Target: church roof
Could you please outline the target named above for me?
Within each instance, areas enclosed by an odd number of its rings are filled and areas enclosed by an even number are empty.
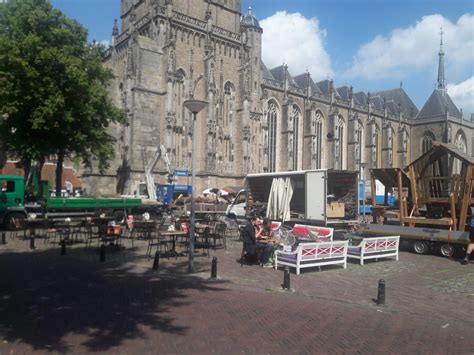
[[[308,74],[304,73],[299,75],[293,78],[298,87],[305,89],[307,85],[307,75]]]
[[[303,73],[293,78],[294,82],[300,87],[304,89],[306,88],[307,84],[308,76],[309,78],[309,85],[311,89],[311,93],[314,93],[321,94],[322,92],[307,73]]]
[[[377,109],[378,110],[383,110],[383,100],[380,96],[376,95],[377,96],[371,96],[370,98],[370,102],[373,108]]]
[[[356,92],[354,95],[354,96],[357,100],[359,104],[363,106],[367,105],[368,99],[368,95],[364,92],[360,91],[362,92]]]
[[[241,25],[248,28],[255,28],[261,30],[262,30],[257,19],[253,15],[251,7],[249,7],[247,15],[244,16],[241,21]]]
[[[386,106],[392,114],[398,114],[398,108],[399,104],[404,117],[415,117],[418,113],[418,109],[411,99],[406,93],[403,88],[389,89],[391,90],[380,91],[372,93],[372,97],[378,96],[381,98],[386,100],[386,102],[393,101],[395,110],[392,113],[391,107]]]
[[[343,86],[336,89],[336,90],[338,94],[342,100],[349,101],[350,99],[350,87],[346,86]]]
[[[284,82],[285,78],[285,69],[284,65],[282,65],[269,70],[271,71],[270,72],[276,80],[281,81],[279,82]]]
[[[263,78],[268,79],[275,80],[274,76],[271,73],[266,66],[262,60],[261,63],[261,69]]]
[[[323,95],[329,96],[331,92],[331,90],[332,82],[328,79],[321,81],[316,83],[317,87],[318,87]],[[335,97],[339,99],[341,98],[336,89],[335,93]]]
[[[418,119],[436,117],[442,116],[446,115],[446,108],[448,109],[449,115],[457,118],[461,118],[462,116],[460,112],[444,89],[435,89],[431,95],[426,102],[416,117]]]

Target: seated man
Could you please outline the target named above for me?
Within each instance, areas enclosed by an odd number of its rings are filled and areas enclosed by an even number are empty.
[[[264,243],[263,241],[268,238],[272,237],[271,224],[268,219],[264,219],[263,224],[261,219],[257,218],[256,223],[256,249],[262,251],[262,255],[260,261],[263,267],[268,268],[273,267],[272,263],[269,263],[269,259],[273,251],[273,246],[269,243]]]

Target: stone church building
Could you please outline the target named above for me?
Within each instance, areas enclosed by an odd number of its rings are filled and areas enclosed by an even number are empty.
[[[208,187],[241,186],[247,173],[326,168],[355,170],[368,177],[368,167],[404,167],[430,148],[432,140],[452,143],[468,154],[473,155],[473,140],[474,122],[463,120],[462,114],[445,91],[444,56],[441,39],[437,86],[422,108],[418,109],[401,86],[391,90],[367,93],[345,86],[338,87],[332,80],[314,82],[309,72],[290,75],[291,69],[285,65],[269,69],[262,60],[262,29],[250,10],[241,16],[241,0],[121,0],[121,30],[116,22],[113,28],[112,45],[106,52],[105,64],[112,69],[116,77],[110,88],[111,98],[128,114],[128,125],[112,127],[111,132],[117,140],[115,159],[106,175],[100,175],[92,168],[82,172],[83,184],[90,194],[134,193],[139,182],[145,181],[144,168],[162,144],[165,148],[173,170],[190,170],[192,153],[196,155],[197,192]],[[182,103],[192,97],[209,102],[207,108],[197,115],[196,132],[191,131],[192,115]],[[168,173],[166,166],[160,159],[154,170],[156,182],[165,183]],[[177,184],[187,184],[189,178],[179,177]],[[192,139],[196,139],[196,150],[192,152]]]

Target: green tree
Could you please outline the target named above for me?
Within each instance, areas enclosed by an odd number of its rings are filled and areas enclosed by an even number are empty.
[[[14,155],[23,161],[25,166],[30,166],[32,161],[44,161],[45,157],[56,156],[57,160],[56,181],[56,191],[60,193],[63,160],[69,157],[80,157],[85,164],[90,164],[92,156],[97,157],[99,170],[103,172],[108,166],[108,161],[113,155],[113,137],[106,132],[111,123],[122,123],[126,120],[123,112],[114,106],[107,96],[107,85],[113,77],[113,73],[102,65],[103,46],[87,43],[87,32],[78,22],[67,18],[47,0],[10,0],[6,3],[0,3],[0,137],[9,153]]]

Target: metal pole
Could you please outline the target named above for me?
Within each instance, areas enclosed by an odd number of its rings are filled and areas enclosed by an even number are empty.
[[[192,188],[191,201],[191,210],[190,229],[189,252],[189,256],[188,273],[194,273],[194,252],[195,230],[195,193],[196,189],[195,182],[195,171],[196,149],[196,138],[195,125],[197,113],[193,111],[192,130],[192,163],[191,167],[192,169],[191,184]]]

